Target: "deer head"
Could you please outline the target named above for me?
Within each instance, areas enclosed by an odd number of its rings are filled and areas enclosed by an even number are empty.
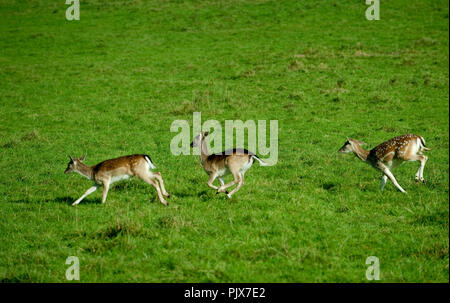
[[[74,158],[69,155],[70,160],[65,171],[64,172],[65,174],[73,172],[78,170],[80,163],[82,163],[85,159],[86,155],[85,153],[82,157],[78,158]]]

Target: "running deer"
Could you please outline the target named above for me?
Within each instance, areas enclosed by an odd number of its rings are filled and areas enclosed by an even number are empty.
[[[252,165],[255,159],[259,162],[261,166],[267,166],[269,165],[253,153],[245,149],[231,149],[221,153],[213,154],[209,155],[206,143],[206,137],[208,136],[208,132],[202,132],[197,136],[196,136],[191,144],[191,147],[199,147],[201,163],[205,171],[209,176],[207,183],[208,186],[218,191],[216,193],[225,192],[229,198],[241,188],[244,183],[244,174]],[[224,176],[232,173],[234,180],[226,184],[223,179]],[[217,188],[213,183],[217,177],[221,186]],[[230,193],[226,189],[236,184],[238,184]]]
[[[136,154],[134,155],[124,156],[117,158],[104,161],[94,166],[89,166],[83,163],[86,155],[84,155],[80,158],[73,158],[69,156],[70,160],[64,173],[76,172],[85,177],[94,181],[94,185],[90,188],[77,200],[72,205],[74,206],[80,203],[84,198],[98,189],[102,184],[103,186],[102,204],[106,199],[110,185],[115,182],[135,176],[151,185],[156,189],[160,202],[168,207],[168,204],[163,195],[167,197],[170,196],[165,189],[161,173],[157,172],[153,172],[149,169],[156,169],[156,166],[152,162],[150,156],[146,155]]]
[[[406,191],[400,186],[391,172],[391,170],[407,161],[420,161],[421,164],[415,175],[415,181],[425,183],[425,179],[423,177],[423,171],[428,158],[427,156],[421,153],[430,149],[426,147],[424,138],[420,136],[412,134],[406,134],[408,135],[397,136],[377,146],[369,151],[366,150],[360,147],[366,143],[354,139],[348,138],[344,145],[340,148],[339,152],[346,153],[352,152],[358,157],[383,173],[381,184],[381,190],[383,190],[388,177],[401,192],[406,193]]]

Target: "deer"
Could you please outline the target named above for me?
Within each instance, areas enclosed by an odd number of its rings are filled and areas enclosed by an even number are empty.
[[[426,182],[423,176],[424,168],[428,158],[423,152],[424,151],[432,150],[426,147],[424,138],[418,135],[412,134],[407,134],[405,135],[398,136],[380,144],[369,151],[362,148],[366,143],[352,138],[348,138],[344,145],[338,151],[342,153],[353,153],[361,160],[369,164],[376,169],[380,170],[383,174],[381,181],[381,190],[383,191],[386,183],[389,178],[393,183],[402,193],[407,193],[398,183],[391,170],[408,161],[420,161],[420,166],[415,175],[415,180],[417,184],[420,181],[425,184]]]
[[[244,185],[244,177],[245,173],[252,165],[255,159],[259,162],[261,166],[269,166],[269,164],[260,159],[257,155],[245,149],[236,148],[227,150],[223,152],[209,155],[207,147],[206,140],[209,133],[207,132],[202,132],[194,138],[190,146],[193,148],[198,147],[200,151],[200,158],[202,166],[205,171],[209,176],[207,184],[212,189],[216,190],[216,194],[223,192],[230,198]],[[230,183],[225,184],[223,177],[229,174],[232,174],[234,179]],[[215,186],[213,183],[217,177],[218,181],[219,179],[220,187]],[[227,189],[236,184],[238,185],[229,193]]]
[[[156,190],[161,203],[168,206],[168,203],[163,196],[170,197],[165,188],[161,173],[159,172],[152,172],[151,169],[157,169],[151,160],[150,156],[142,154],[135,154],[111,159],[101,162],[94,166],[90,166],[83,163],[85,159],[86,154],[79,158],[74,158],[69,155],[70,160],[64,173],[66,174],[75,172],[85,177],[90,180],[94,181],[94,185],[87,190],[80,198],[73,202],[72,206],[78,205],[84,198],[97,190],[101,186],[103,186],[102,203],[105,203],[109,189],[111,184],[123,180],[128,179],[134,176],[153,186]]]

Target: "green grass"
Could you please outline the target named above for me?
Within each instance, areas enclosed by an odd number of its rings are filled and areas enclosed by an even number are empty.
[[[0,12],[0,280],[6,282],[65,282],[66,257],[79,256],[81,282],[366,282],[367,256],[379,257],[382,282],[449,282],[449,9],[447,1],[381,1],[381,21],[366,21],[364,1],[107,1],[81,0],[81,21],[66,22],[64,1],[1,1]],[[225,119],[279,120],[279,161],[272,168],[255,165],[246,174],[246,185],[230,200],[207,187],[207,178],[196,156],[171,156],[169,143],[175,134],[168,130],[176,118],[191,121],[194,110],[202,112],[202,120],[217,119],[224,125]],[[163,175],[167,189],[172,195],[169,209],[158,202],[153,188],[138,180],[116,184],[110,190],[106,204],[100,204],[100,190],[85,199],[78,207],[69,206],[92,184],[78,175],[63,175],[70,154],[77,157],[86,152],[88,165],[126,154],[149,153]],[[414,174],[420,163],[407,163],[393,172],[408,194],[402,194],[389,182],[381,193],[379,173],[354,157],[336,153],[348,136],[363,140],[371,147],[404,132],[421,134],[431,149],[425,171],[426,185],[415,185]]]

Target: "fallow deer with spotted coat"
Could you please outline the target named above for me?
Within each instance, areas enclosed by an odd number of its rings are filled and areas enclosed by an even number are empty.
[[[350,138],[348,138],[344,145],[338,151],[344,153],[349,153],[353,152],[357,157],[379,170],[383,173],[381,184],[381,190],[383,190],[388,178],[393,182],[393,183],[401,192],[406,193],[406,192],[398,183],[391,171],[394,168],[408,161],[420,161],[421,164],[415,175],[415,181],[425,183],[423,175],[424,168],[428,158],[423,152],[431,149],[426,147],[424,138],[420,136],[412,134],[407,134],[405,135],[397,136],[377,146],[369,151],[362,148],[361,146],[365,144],[364,142]]]

